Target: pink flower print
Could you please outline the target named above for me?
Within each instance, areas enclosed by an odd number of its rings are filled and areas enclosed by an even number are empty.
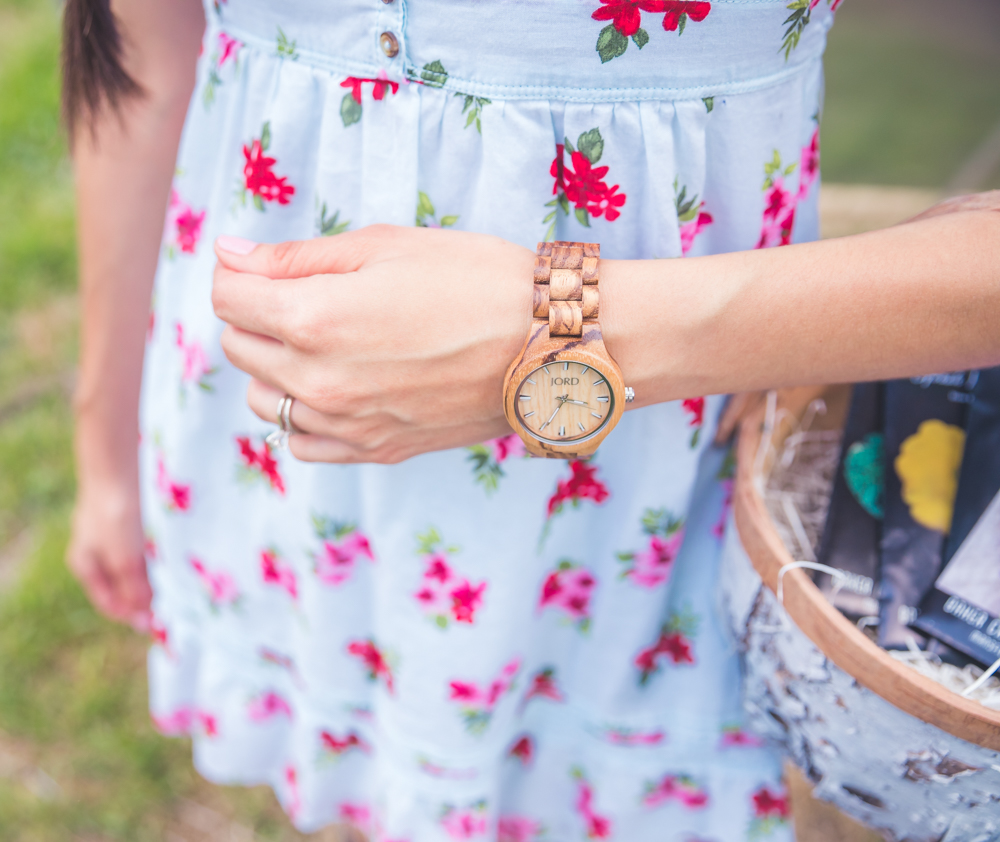
[[[184,706],[169,714],[161,716],[155,715],[151,717],[156,728],[166,736],[182,736],[191,734],[196,727],[204,737],[211,738],[219,734],[217,718],[212,714],[190,706]]]
[[[449,700],[458,703],[461,716],[467,730],[471,733],[478,735],[483,733],[489,725],[496,706],[501,697],[513,689],[515,678],[520,668],[520,659],[514,658],[503,666],[497,678],[484,688],[471,681],[453,680],[449,682]]]
[[[513,815],[499,816],[498,823],[498,842],[532,842],[544,833],[544,827],[541,823],[522,816]]]
[[[712,532],[714,536],[720,539],[724,536],[728,514],[732,507],[733,499],[734,480],[728,478],[719,481],[724,491],[724,497],[722,509],[719,519],[712,527]]]
[[[322,730],[320,734],[321,749],[326,756],[338,758],[353,750],[370,753],[371,749],[367,742],[360,737],[355,731],[351,730],[343,737],[338,737],[330,731]]]
[[[449,562],[449,554],[459,551],[456,547],[446,547],[437,531],[433,528],[418,536],[418,553],[423,556],[425,568],[420,587],[414,596],[426,616],[430,618],[442,629],[446,629],[451,621],[473,625],[477,610],[481,607],[487,586],[485,581],[475,584],[468,579],[458,576]]]
[[[520,705],[522,711],[532,699],[540,698],[561,703],[567,700],[557,684],[555,667],[547,666],[536,672],[532,677],[528,688],[525,693]]]
[[[675,517],[667,509],[645,509],[642,519],[642,529],[649,537],[649,544],[645,550],[634,552],[621,552],[617,554],[617,559],[625,565],[621,576],[644,588],[651,589],[662,585],[668,581],[684,537],[684,521]]]
[[[340,821],[351,825],[363,831],[368,828],[371,818],[371,811],[367,806],[359,803],[345,802],[340,805],[339,812],[339,817]]]
[[[186,399],[186,387],[192,383],[202,390],[209,393],[214,392],[214,387],[209,378],[216,373],[217,369],[209,364],[207,355],[202,345],[196,340],[185,341],[185,332],[182,324],[178,322],[175,325],[175,343],[181,354],[182,368],[180,388],[180,398],[182,406]]]
[[[216,68],[221,68],[231,58],[234,64],[238,62],[238,51],[243,47],[243,43],[224,32],[220,31],[217,36],[219,53],[216,62]]]
[[[143,552],[145,558],[147,562],[154,562],[158,560],[158,551],[156,539],[152,535],[148,534],[145,536]]]
[[[170,512],[185,512],[190,509],[191,501],[191,486],[179,483],[172,479],[168,472],[162,455],[157,456],[157,477],[156,484],[165,508]]]
[[[262,442],[259,448],[255,448],[250,437],[246,436],[239,436],[234,439],[239,449],[239,461],[238,476],[242,481],[251,482],[263,478],[268,484],[270,488],[282,495],[286,492],[283,479],[278,469],[278,463],[272,455],[271,447],[266,441]]]
[[[260,211],[265,211],[265,203],[276,202],[280,205],[288,205],[296,191],[295,187],[287,182],[287,176],[277,176],[273,169],[278,159],[265,155],[271,140],[270,122],[265,122],[262,128],[261,137],[253,139],[250,146],[243,144],[243,153],[245,160],[242,183],[237,195],[243,203],[249,193],[255,207]]]
[[[800,181],[797,200],[801,200],[808,194],[809,190],[819,175],[820,158],[819,145],[819,130],[817,126],[813,133],[809,144],[802,149],[800,159]]]
[[[293,714],[291,706],[282,696],[273,691],[267,691],[251,700],[248,706],[248,714],[250,719],[255,722],[262,722],[278,716],[284,716],[292,720]]]
[[[588,631],[591,623],[590,610],[590,600],[597,583],[596,579],[590,571],[567,560],[562,560],[555,571],[549,573],[543,584],[538,609],[554,608],[562,612],[583,632]]]
[[[366,668],[369,680],[374,682],[380,680],[384,681],[387,691],[393,695],[394,689],[392,670],[385,656],[372,639],[358,640],[348,642],[347,653],[360,659]]]
[[[301,810],[301,798],[297,771],[293,765],[287,765],[284,770],[285,788],[285,797],[282,805],[291,820],[295,822]]]
[[[487,830],[486,802],[478,802],[468,808],[460,809],[450,805],[445,807],[440,823],[450,838],[457,840],[468,840],[485,834]]]
[[[693,219],[682,224],[679,229],[682,255],[686,255],[692,247],[695,240],[701,231],[713,223],[714,219],[710,213],[699,210]]]
[[[589,839],[609,839],[612,831],[612,824],[609,818],[598,813],[594,807],[595,793],[593,788],[580,768],[575,768],[570,772],[577,783],[577,793],[575,808],[578,814],[584,819],[586,826],[586,834]]]
[[[604,729],[603,735],[608,742],[621,747],[633,747],[654,746],[663,744],[666,739],[666,734],[660,729],[646,732],[622,727],[608,727]]]
[[[675,800],[687,809],[695,810],[707,807],[709,800],[708,792],[688,776],[667,775],[657,782],[647,782],[641,804],[647,807],[657,807]]]
[[[298,599],[297,578],[293,569],[283,561],[275,549],[271,548],[260,551],[260,557],[262,578],[265,584],[273,584],[286,591],[293,600]]]
[[[169,637],[167,628],[154,615],[151,619],[150,624],[150,633],[153,645],[158,645],[166,649],[168,648],[168,641]]]
[[[533,760],[535,755],[535,744],[533,738],[528,734],[523,734],[515,741],[508,751],[508,756],[519,760],[523,766],[529,766]]]
[[[313,517],[313,525],[317,536],[322,542],[319,552],[312,554],[314,564],[313,569],[319,579],[325,584],[337,586],[349,580],[355,568],[355,563],[361,556],[371,561],[375,560],[369,540],[354,524],[341,523],[324,518]]]
[[[743,730],[739,725],[733,726],[726,726],[723,730],[720,742],[720,748],[730,748],[734,747],[745,748],[756,748],[764,746],[764,741],[756,735],[750,732]]]
[[[468,460],[473,463],[473,470],[476,481],[483,485],[489,494],[498,488],[499,481],[505,476],[502,464],[509,459],[526,457],[527,453],[522,440],[515,434],[511,434],[468,447]]]
[[[206,210],[195,212],[192,207],[182,200],[176,189],[171,189],[170,197],[165,221],[164,238],[167,259],[173,259],[178,253],[194,254],[201,236],[202,226],[206,216]]]
[[[208,569],[200,559],[192,557],[189,562],[192,568],[206,590],[212,610],[216,611],[224,607],[237,605],[240,599],[240,595],[234,579],[226,572],[214,572]]]
[[[610,496],[610,492],[601,480],[596,477],[597,466],[578,460],[570,462],[571,477],[558,482],[556,491],[549,500],[547,508],[547,517],[550,518],[562,512],[564,504],[568,502],[576,508],[581,500],[589,499],[598,505],[602,503]]]
[[[699,618],[686,609],[680,613],[672,613],[662,628],[656,641],[652,646],[640,651],[634,662],[640,671],[639,685],[645,685],[651,676],[660,670],[664,662],[668,660],[675,665],[689,665],[695,663],[692,640],[697,631]]]
[[[678,179],[674,180],[675,206],[679,227],[682,256],[687,254],[693,245],[695,239],[702,229],[713,223],[713,217],[709,213],[702,211],[705,202],[699,202],[697,193],[689,198],[686,186],[678,188]]]

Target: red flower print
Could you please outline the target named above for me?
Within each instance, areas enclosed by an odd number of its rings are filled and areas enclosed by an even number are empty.
[[[766,785],[754,792],[752,798],[754,813],[756,818],[761,819],[774,818],[780,820],[787,820],[790,815],[790,805],[787,793],[776,792],[772,793]]]
[[[797,204],[806,197],[819,174],[819,132],[817,127],[813,133],[809,144],[802,148],[799,162],[782,168],[780,152],[775,150],[771,161],[765,164],[765,179],[763,185],[765,196],[761,234],[756,248],[766,248],[791,244]],[[799,187],[794,193],[786,186],[785,181],[797,167],[799,171]]]
[[[366,753],[370,753],[370,747],[354,730],[350,731],[342,738],[327,730],[321,730],[320,735],[321,748],[325,754],[338,758],[352,750],[358,750]]]
[[[162,625],[158,619],[154,615],[150,622],[150,633],[153,644],[168,648],[168,630]]]
[[[357,559],[364,557],[371,561],[375,560],[369,539],[353,524],[337,522],[327,518],[313,516],[314,533],[322,543],[319,552],[310,553],[314,562],[313,569],[317,576],[324,584],[338,586],[349,580],[354,570]]]
[[[297,600],[298,594],[296,574],[293,569],[282,560],[276,550],[270,548],[261,551],[260,556],[262,578],[265,584],[273,584],[286,591],[293,600]]]
[[[640,651],[634,662],[640,673],[639,683],[644,686],[651,676],[659,671],[665,660],[669,660],[673,665],[687,665],[695,663],[691,638],[697,630],[698,618],[686,610],[679,614],[672,614],[662,628],[654,645]]]
[[[545,698],[557,702],[565,702],[565,697],[555,681],[555,668],[550,666],[540,670],[532,676],[531,682],[519,706],[522,711],[531,700],[537,698]]]
[[[388,693],[392,694],[394,690],[392,671],[388,662],[383,654],[376,645],[372,639],[352,641],[347,645],[347,653],[360,659],[368,671],[368,677],[370,681],[384,680]]]
[[[468,579],[460,577],[449,564],[448,554],[457,552],[457,548],[444,546],[441,536],[432,528],[418,536],[418,551],[424,558],[425,568],[421,584],[414,597],[421,606],[425,614],[441,628],[446,629],[451,621],[474,624],[476,612],[481,608],[487,585],[485,581],[475,584]]]
[[[259,449],[255,449],[250,438],[246,436],[238,436],[235,440],[239,448],[240,466],[240,478],[250,481],[260,478],[265,479],[271,488],[283,496],[285,492],[285,486],[278,469],[278,463],[272,455],[271,447],[266,441],[261,444]]]
[[[238,51],[242,48],[243,43],[224,32],[218,32],[218,49],[219,51],[216,66],[220,68],[231,58],[236,64]]]
[[[576,507],[581,500],[588,499],[598,504],[602,504],[611,494],[604,483],[596,477],[597,467],[579,460],[570,463],[571,477],[558,482],[556,491],[549,500],[546,513],[549,518],[561,512],[564,504],[568,502]]]
[[[381,70],[378,78],[369,78],[349,77],[341,83],[341,87],[350,88],[352,97],[358,105],[362,103],[362,84],[369,83],[373,84],[372,95],[374,100],[379,101],[383,100],[388,89],[394,96],[398,91],[399,83],[388,80],[386,72]]]
[[[173,259],[177,251],[188,254],[194,254],[201,236],[202,226],[206,216],[206,210],[196,212],[192,207],[182,200],[176,189],[171,189],[170,197],[165,222],[164,239],[167,257]]]
[[[609,187],[604,180],[609,171],[608,166],[595,166],[603,155],[604,141],[599,129],[596,127],[579,135],[575,149],[567,137],[563,144],[556,144],[556,155],[550,167],[550,174],[554,179],[553,193],[556,197],[544,206],[552,208],[542,223],[551,223],[546,235],[546,240],[552,239],[559,213],[569,216],[571,204],[575,209],[574,214],[578,222],[585,227],[590,227],[590,218],[603,216],[609,222],[616,220],[620,215],[620,208],[626,203],[626,195],[618,192],[619,185]],[[569,166],[565,160],[566,152],[570,155]]]
[[[177,483],[169,475],[163,458],[161,454],[157,458],[157,477],[156,484],[166,509],[172,512],[185,512],[189,510],[191,505],[191,485]]]
[[[682,403],[682,409],[690,414],[689,426],[694,428],[690,443],[690,448],[696,448],[699,439],[704,417],[705,401],[704,397],[691,398],[684,399]]]
[[[699,787],[693,779],[684,775],[667,775],[657,782],[647,782],[642,800],[643,805],[649,807],[655,807],[675,800],[688,809],[701,809],[707,806],[709,801],[708,793],[703,787]]]
[[[819,144],[819,128],[817,127],[813,132],[810,143],[801,150],[800,163],[800,184],[797,198],[801,200],[809,191],[819,174],[820,159]]]
[[[594,807],[595,794],[592,786],[581,769],[575,768],[570,772],[577,782],[577,797],[575,805],[576,812],[585,820],[587,837],[591,839],[606,839],[610,837],[612,827],[610,819],[598,813]]]
[[[251,700],[248,707],[248,714],[250,719],[255,722],[261,722],[279,716],[285,716],[290,719],[294,716],[291,707],[285,699],[274,691],[268,691]]]
[[[453,680],[449,682],[449,700],[459,703],[461,715],[467,730],[471,733],[479,735],[488,727],[497,704],[501,697],[513,689],[516,676],[520,668],[520,658],[515,658],[502,667],[499,675],[485,689],[473,681]]]
[[[534,741],[530,735],[524,734],[517,739],[508,751],[508,756],[518,759],[525,766],[530,765],[535,756],[535,746]]]
[[[565,613],[570,621],[574,622],[581,631],[588,631],[591,620],[589,612],[590,608],[590,600],[597,582],[593,575],[586,569],[575,565],[567,560],[562,560],[556,570],[550,573],[544,581],[538,609],[555,608]]]
[[[272,169],[278,160],[264,154],[269,147],[271,138],[269,121],[264,123],[260,139],[254,139],[249,147],[244,144],[243,151],[245,162],[243,173],[243,198],[248,191],[257,210],[264,211],[264,202],[277,202],[280,206],[289,204],[296,188],[287,182],[287,176],[277,176]]]
[[[610,20],[610,24],[599,33],[596,49],[603,63],[624,54],[628,46],[628,38],[632,39],[640,50],[648,43],[649,35],[641,26],[641,13],[663,14],[662,28],[667,31],[679,31],[683,33],[688,18],[696,22],[704,20],[711,10],[711,3],[706,0],[600,0],[602,5],[592,13],[592,18],[599,21]]]

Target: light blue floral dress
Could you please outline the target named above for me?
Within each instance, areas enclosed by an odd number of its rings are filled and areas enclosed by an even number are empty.
[[[815,239],[822,51],[835,0],[217,0],[206,8],[208,24],[167,216],[149,333],[141,420],[144,509],[156,620],[150,666],[152,716],[163,732],[193,734],[197,769],[216,782],[272,785],[294,823],[305,831],[345,820],[379,841],[620,839],[655,842],[790,838],[789,810],[778,758],[742,725],[738,660],[716,616],[714,584],[732,472],[725,452],[710,445],[722,397],[698,398],[631,411],[590,462],[532,460],[514,436],[389,466],[308,465],[264,444],[270,428],[245,406],[246,376],[226,363],[210,301],[214,238],[223,233],[269,242],[331,235],[378,222],[484,231],[530,247],[551,238],[599,242],[608,258],[679,258]]]

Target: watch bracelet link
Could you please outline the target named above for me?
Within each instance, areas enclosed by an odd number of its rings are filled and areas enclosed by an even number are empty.
[[[565,241],[538,243],[534,267],[533,302],[533,318],[537,321],[548,321],[550,337],[581,337],[584,323],[596,321],[599,313],[598,266],[600,255],[600,244]]]

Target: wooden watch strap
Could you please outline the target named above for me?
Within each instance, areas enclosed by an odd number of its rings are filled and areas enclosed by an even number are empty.
[[[550,337],[581,337],[584,322],[595,322],[599,316],[598,265],[600,254],[600,244],[558,241],[538,244],[535,261],[533,295],[533,316],[535,320],[548,321]]]

